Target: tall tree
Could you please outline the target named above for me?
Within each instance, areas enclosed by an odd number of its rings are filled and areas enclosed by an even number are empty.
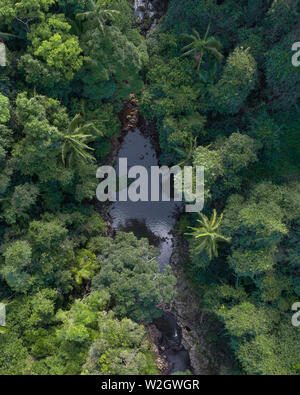
[[[127,317],[136,322],[151,322],[153,318],[160,317],[161,311],[156,307],[162,302],[167,303],[171,301],[174,295],[174,291],[173,287],[176,281],[169,266],[160,272],[156,258],[158,254],[156,247],[150,246],[147,239],[138,240],[133,233],[127,233],[119,232],[114,240],[107,238],[103,238],[101,251],[99,251],[102,258],[100,273],[93,277],[92,282],[92,289],[97,290],[107,290],[111,297],[112,310],[121,318]]]
[[[196,240],[201,239],[200,243],[196,246],[195,250],[201,252],[205,250],[207,253],[210,260],[212,260],[214,256],[217,257],[218,255],[218,242],[221,241],[226,242],[230,242],[230,238],[224,236],[219,233],[218,232],[223,217],[222,213],[218,219],[216,210],[214,208],[210,221],[204,214],[200,213],[200,218],[202,218],[197,220],[201,227],[188,227],[194,232],[187,234],[193,236]]]
[[[69,154],[69,164],[74,156],[80,159],[85,161],[90,160],[96,160],[88,151],[93,151],[93,149],[86,144],[94,138],[91,134],[86,134],[86,132],[92,129],[96,129],[93,123],[88,123],[82,124],[82,118],[78,113],[71,121],[67,129],[66,133],[62,135],[63,144],[62,145],[62,160],[65,165],[66,161],[66,158]]]
[[[79,19],[93,19],[95,18],[97,22],[99,30],[101,30],[103,34],[104,32],[104,27],[108,18],[112,18],[114,15],[119,13],[120,12],[116,10],[104,9],[102,6],[99,1],[89,0],[89,10],[83,13],[80,13],[75,16]]]
[[[188,56],[190,55],[194,55],[197,70],[199,71],[201,66],[204,54],[208,53],[212,55],[220,62],[222,61],[223,57],[222,53],[220,52],[222,47],[221,43],[216,39],[212,36],[208,38],[210,27],[209,25],[205,34],[203,40],[200,35],[196,29],[193,29],[193,33],[190,35],[184,33],[183,37],[193,42],[182,48],[183,53],[182,57]]]
[[[214,111],[217,111],[222,114],[235,114],[240,111],[245,104],[247,98],[252,90],[254,89],[258,74],[256,61],[252,55],[249,48],[237,47],[228,57],[220,79],[215,85],[209,88],[209,92],[211,97],[211,106]]]

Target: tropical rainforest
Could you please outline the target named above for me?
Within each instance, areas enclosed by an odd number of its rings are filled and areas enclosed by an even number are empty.
[[[96,207],[97,167],[108,163],[114,142],[122,127],[119,114],[132,95],[137,98],[140,116],[155,123],[155,132],[160,148],[160,164],[168,165],[205,166],[205,205],[202,213],[184,214],[178,218],[175,231],[189,251],[184,267],[184,273],[199,301],[199,310],[218,323],[219,335],[233,362],[227,373],[242,375],[300,375],[300,331],[291,323],[293,303],[300,301],[300,68],[292,64],[292,45],[300,40],[300,0],[169,0],[164,16],[150,29],[151,19],[139,24],[130,0],[0,0],[0,302],[6,306],[6,324],[0,328],[0,375],[130,375],[159,374],[155,352],[147,333],[149,324],[161,314],[160,305],[171,302],[175,295],[176,279],[170,267],[160,272],[157,261],[158,251],[146,238],[137,238],[133,233],[119,232],[112,237],[106,219]]]

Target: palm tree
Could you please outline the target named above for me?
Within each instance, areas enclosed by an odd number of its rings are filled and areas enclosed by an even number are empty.
[[[184,158],[181,162],[176,165],[179,166],[188,165],[189,163],[192,159],[195,151],[197,147],[197,137],[190,137],[188,143],[188,147],[184,148],[186,149],[182,149],[175,147],[173,148],[175,152],[179,154],[180,156]]]
[[[206,52],[212,54],[220,63],[224,57],[220,51],[222,47],[221,43],[213,37],[208,37],[209,31],[211,26],[209,25],[205,34],[204,38],[202,40],[197,30],[193,29],[193,33],[190,35],[184,33],[183,37],[193,42],[182,48],[183,53],[182,57],[188,56],[193,54],[196,62],[197,71],[199,72],[203,57]]]
[[[93,149],[86,144],[95,138],[90,134],[85,133],[93,128],[98,134],[102,134],[96,128],[92,122],[88,123],[82,123],[82,118],[80,114],[77,114],[72,120],[69,124],[68,128],[65,134],[62,135],[63,144],[62,145],[62,160],[65,165],[66,157],[69,153],[69,164],[72,159],[75,156],[81,160],[90,160],[94,161],[96,159],[87,151],[93,151]]]
[[[187,233],[187,235],[192,236],[197,240],[201,238],[200,244],[195,247],[196,252],[201,252],[206,250],[210,261],[214,257],[218,257],[218,248],[217,243],[221,241],[225,242],[229,242],[232,240],[218,233],[217,233],[221,223],[223,217],[222,213],[218,219],[217,217],[217,213],[214,208],[213,213],[209,221],[206,216],[200,213],[200,219],[196,221],[201,225],[197,228],[193,227],[188,227],[194,231],[191,233]]]
[[[81,19],[91,19],[95,18],[97,21],[99,30],[101,30],[103,34],[104,32],[104,28],[107,18],[112,18],[115,14],[119,14],[119,11],[115,10],[104,9],[101,5],[93,0],[89,0],[89,11],[82,13],[76,15],[76,18]]]

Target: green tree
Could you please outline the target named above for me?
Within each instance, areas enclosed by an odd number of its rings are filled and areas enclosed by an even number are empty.
[[[12,156],[15,163],[15,167],[23,174],[29,176],[38,175],[40,181],[47,181],[52,178],[61,179],[62,173],[62,168],[57,167],[57,159],[59,152],[56,147],[59,142],[59,129],[53,124],[57,124],[55,117],[52,119],[52,112],[57,114],[59,119],[62,120],[64,116],[60,109],[59,102],[43,97],[36,96],[32,98],[28,98],[26,93],[24,92],[19,94],[16,100],[16,117],[19,126],[22,131],[22,137],[14,145],[12,152]]]
[[[91,280],[94,275],[95,275],[96,271],[100,269],[100,264],[97,259],[96,255],[87,250],[80,250],[78,254],[76,260],[77,262],[77,266],[75,270],[75,280],[78,285],[82,284],[83,280]]]
[[[36,202],[39,194],[39,188],[33,184],[25,183],[24,185],[20,185],[16,186],[10,200],[7,204],[7,210],[4,204],[4,214],[5,218],[8,223],[15,223],[18,219],[22,218],[29,221],[29,215],[28,213],[33,206]]]
[[[239,189],[242,183],[244,170],[249,168],[250,165],[258,161],[258,153],[261,146],[259,142],[245,134],[238,132],[231,134],[229,138],[216,144],[222,157],[224,172],[224,181],[226,189],[234,188],[235,189]]]
[[[57,92],[57,84],[60,83],[65,87],[67,82],[73,79],[75,73],[81,69],[84,60],[77,36],[71,34],[71,25],[67,22],[66,17],[62,14],[51,14],[43,17],[41,22],[32,24],[30,30],[27,34],[27,38],[31,43],[25,55],[20,58],[19,69],[25,72],[27,82],[34,85],[43,88],[45,91],[50,88]]]
[[[161,313],[156,306],[161,302],[167,302],[171,301],[174,295],[173,287],[176,281],[169,267],[160,273],[156,259],[158,254],[156,248],[149,246],[148,240],[144,239],[139,240],[131,233],[125,233],[119,232],[114,241],[110,239],[104,239],[102,248],[100,254],[102,263],[100,273],[95,276],[92,281],[92,289],[98,290],[105,289],[110,293],[113,309],[119,317],[127,317],[137,322],[150,322],[154,318],[160,316]]]
[[[33,278],[26,270],[31,263],[32,254],[32,250],[29,244],[25,241],[16,241],[8,247],[4,253],[5,261],[5,265],[1,268],[0,272],[10,287],[15,291],[21,293],[27,293],[31,286],[33,282]]]
[[[76,15],[76,18],[83,20],[87,19],[91,19],[96,20],[97,24],[98,27],[101,32],[104,33],[104,27],[106,24],[107,19],[111,19],[114,15],[119,14],[119,10],[105,9],[101,3],[101,1],[88,0],[88,5],[89,11],[83,12],[85,13],[80,13]]]
[[[33,256],[33,263],[30,268],[30,272],[34,277],[34,289],[37,290],[43,287],[54,287],[59,288],[62,293],[67,293],[71,291],[74,285],[73,269],[75,265],[75,254],[76,242],[70,238],[66,224],[58,218],[45,220],[33,221],[29,224],[29,229],[26,237],[29,241],[32,248]]]
[[[10,106],[9,99],[0,93],[0,124],[4,124],[8,122],[10,119]]]
[[[298,1],[292,2],[287,1],[289,0],[273,0],[271,5],[268,10],[263,21],[265,25],[267,33],[267,41],[272,43],[280,41],[280,40],[284,35],[289,33],[294,25],[297,23],[297,17],[299,14],[299,9],[296,8],[300,6]]]
[[[184,51],[183,57],[191,55],[194,55],[197,70],[200,71],[201,66],[204,54],[208,53],[212,55],[220,62],[222,61],[223,57],[222,53],[220,51],[222,47],[220,42],[212,36],[208,38],[210,28],[209,24],[203,40],[200,35],[195,28],[192,35],[186,35],[188,34],[183,35],[184,38],[193,41],[182,49],[183,53]]]
[[[287,227],[284,220],[285,213],[280,203],[276,199],[272,199],[260,189],[258,184],[256,191],[258,193],[253,192],[249,199],[245,200],[241,195],[233,195],[228,199],[227,206],[224,212],[224,218],[222,228],[227,235],[232,237],[232,247],[235,248],[259,250],[267,248],[271,249],[279,243],[288,231]]]
[[[211,103],[212,109],[223,114],[235,114],[241,110],[249,94],[254,88],[257,77],[257,70],[256,61],[250,53],[249,49],[239,48],[238,46],[228,58],[220,80],[213,86],[208,89],[211,96]]]
[[[195,138],[202,138],[206,133],[206,117],[202,115],[203,103],[199,98],[201,91],[199,84],[194,84],[194,70],[187,59],[181,59],[173,54],[172,58],[155,55],[151,57],[149,71],[147,75],[148,85],[142,94],[139,107],[142,115],[149,119],[157,119],[157,125],[160,137],[160,145],[163,151],[161,159],[162,163],[166,164],[177,163],[182,161],[185,154],[190,152],[194,146]],[[164,42],[157,44],[162,46],[170,44]]]
[[[265,53],[264,62],[264,66],[267,85],[266,94],[268,95],[270,102],[270,107],[276,110],[283,109],[287,110],[296,105],[300,97],[299,89],[297,89],[300,82],[300,71],[299,67],[291,67],[290,50],[293,44],[299,40],[297,29],[284,36],[281,41],[275,44],[270,50]]]
[[[28,30],[30,22],[34,19],[38,18],[42,18],[44,16],[44,12],[48,12],[51,6],[55,4],[56,0],[23,0],[21,3],[17,0],[1,0],[0,4],[1,6],[0,22],[5,21],[6,24],[10,24],[17,19],[21,22],[21,26]]]
[[[187,234],[193,236],[196,240],[200,239],[200,243],[197,244],[194,251],[199,252],[206,251],[210,260],[218,256],[218,242],[230,242],[230,238],[224,236],[218,233],[221,223],[223,217],[222,213],[218,219],[216,210],[214,209],[210,220],[203,214],[199,212],[200,219],[197,220],[200,226],[196,228],[197,227],[189,227],[193,232]]]
[[[32,361],[31,356],[19,337],[14,334],[8,333],[4,335],[0,334],[0,375],[29,375],[32,371]]]
[[[80,160],[96,160],[92,155],[88,153],[88,150],[93,150],[93,148],[89,147],[86,143],[92,140],[93,136],[89,134],[86,134],[86,132],[96,128],[93,123],[82,124],[82,118],[78,113],[71,121],[66,132],[62,137],[63,138],[62,151],[62,160],[65,165],[67,155],[69,156],[68,160],[70,164],[74,156]]]
[[[121,29],[113,23],[113,28],[107,30],[105,36],[93,23],[87,20],[85,29],[80,38],[80,42],[85,54],[89,55],[84,67],[80,74],[80,78],[83,84],[83,93],[86,98],[101,105],[103,99],[108,100],[115,99],[128,100],[129,95],[133,92],[138,93],[143,88],[143,82],[139,73],[148,58],[145,41],[146,40],[135,31],[129,30],[131,23],[129,19],[127,28],[128,32]],[[89,39],[92,35],[93,40]]]
[[[263,333],[266,334],[272,329],[272,325],[275,321],[277,323],[279,319],[279,315],[274,310],[270,309],[259,308],[249,302],[246,301],[236,305],[230,309],[227,308],[223,305],[217,313],[224,318],[226,328],[232,335],[237,337],[241,337],[249,335],[256,336]]]
[[[31,243],[35,250],[43,252],[44,251],[52,251],[60,248],[62,242],[66,236],[68,232],[61,222],[57,220],[52,221],[32,221],[29,226],[28,237]]]
[[[39,369],[48,371],[51,374],[80,374],[83,365],[87,357],[89,349],[93,342],[99,335],[98,322],[102,314],[106,312],[109,299],[107,292],[103,291],[97,292],[93,292],[82,300],[76,299],[68,311],[60,309],[57,313],[56,318],[60,324],[56,329],[56,337],[58,344],[55,353],[51,356],[50,360],[45,360]]]
[[[108,298],[107,292],[96,292],[90,295],[85,300],[76,300],[72,305],[70,310],[58,310],[56,317],[62,324],[57,330],[57,337],[62,342],[69,342],[75,346],[78,345],[83,345],[86,350],[93,337],[97,335],[98,318],[100,317],[100,313],[106,306]]]
[[[99,333],[96,339],[91,346],[86,362],[83,366],[82,374],[93,374],[102,375],[106,374],[113,375],[132,374],[130,375],[153,374],[159,373],[154,363],[154,355],[144,327],[133,322],[129,319],[125,318],[120,321],[113,316],[115,315],[111,312],[101,312],[98,324],[99,326]]]
[[[231,134],[228,138],[220,137],[213,143],[206,147],[198,146],[193,153],[193,162],[194,166],[204,166],[206,174],[205,179],[205,194],[208,199],[212,199],[224,198],[224,194],[233,189],[239,190],[243,181],[243,176],[246,170],[251,165],[258,161],[258,154],[261,144],[257,141],[247,135],[237,132]]]

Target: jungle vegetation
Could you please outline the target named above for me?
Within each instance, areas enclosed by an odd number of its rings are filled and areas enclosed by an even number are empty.
[[[96,168],[107,161],[113,137],[119,133],[121,126],[118,114],[133,92],[139,100],[140,113],[144,118],[155,121],[164,165],[184,164],[205,166],[205,207],[203,213],[183,216],[179,221],[180,236],[189,247],[190,257],[185,264],[185,272],[200,300],[199,308],[219,322],[221,339],[228,347],[235,362],[234,374],[295,375],[300,373],[300,332],[291,325],[291,307],[300,297],[300,68],[292,65],[292,44],[300,39],[300,0],[278,0],[170,0],[167,13],[147,38],[141,34],[132,10],[132,2],[125,0],[0,0],[0,51],[5,60],[0,58],[0,301],[7,306],[7,330],[0,333],[0,375],[37,374],[158,374],[153,349],[148,339],[145,325],[161,314],[157,305],[172,301],[176,279],[169,268],[160,274],[156,260],[158,252],[146,239],[139,240],[131,233],[118,233],[114,239],[108,235],[106,222],[95,209]]]

